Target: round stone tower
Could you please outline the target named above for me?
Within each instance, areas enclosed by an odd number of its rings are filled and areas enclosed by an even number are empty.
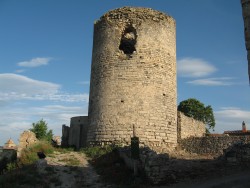
[[[133,135],[133,125],[135,128],[136,136],[138,136],[142,145],[153,147],[169,147],[177,143],[177,137],[176,72],[176,31],[175,20],[171,17],[161,12],[146,8],[124,7],[110,11],[101,17],[94,25],[94,36],[92,60],[90,89],[89,106],[89,126],[87,142],[91,144],[102,144],[108,142],[115,142],[129,144],[131,136]]]

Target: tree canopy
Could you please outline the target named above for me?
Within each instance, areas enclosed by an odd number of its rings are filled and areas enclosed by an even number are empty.
[[[193,98],[191,98],[180,102],[180,104],[178,106],[178,111],[179,111],[183,112],[186,116],[191,117],[197,120],[201,121],[206,124],[208,128],[207,131],[210,129],[214,130],[215,125],[215,121],[212,107],[210,105],[206,106],[198,100]]]
[[[31,127],[30,131],[34,132],[37,138],[37,139],[42,140],[44,140],[51,141],[51,140],[53,136],[53,132],[50,128],[50,130],[48,130],[47,122],[42,119],[35,123],[32,123],[32,129]]]

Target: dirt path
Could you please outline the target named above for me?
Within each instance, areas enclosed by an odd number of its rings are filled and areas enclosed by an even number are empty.
[[[46,158],[46,159],[48,163],[47,169],[49,167],[54,172],[54,176],[58,179],[51,183],[51,187],[53,188],[57,187],[64,188],[75,188],[82,187],[97,188],[101,188],[112,187],[109,185],[105,185],[105,184],[101,182],[99,175],[94,171],[92,166],[91,166],[87,160],[87,158],[84,153],[74,152],[69,152],[65,153],[55,152],[54,154]]]

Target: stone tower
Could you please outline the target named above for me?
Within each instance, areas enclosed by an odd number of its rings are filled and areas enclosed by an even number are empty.
[[[101,17],[94,25],[94,35],[91,74],[89,105],[89,126],[87,142],[91,144],[103,144],[113,142],[123,143],[128,144],[133,133],[133,126],[135,126],[136,135],[140,138],[141,145],[148,146],[152,148],[159,147],[164,148],[168,148],[177,144],[177,120],[176,53],[176,29],[175,20],[171,17],[163,13],[147,8],[140,8],[124,7],[110,11]]]
[[[245,42],[246,46],[248,63],[248,68],[249,82],[250,84],[250,0],[241,0],[242,7],[242,11],[244,23]]]

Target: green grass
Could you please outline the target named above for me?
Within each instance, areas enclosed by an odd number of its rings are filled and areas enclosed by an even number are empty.
[[[49,155],[53,153],[55,149],[53,147],[51,144],[45,141],[39,141],[39,142],[33,145],[29,148],[26,148],[22,150],[19,162],[21,166],[22,165],[28,165],[32,164],[38,160],[37,152],[42,152],[46,154],[44,155]]]
[[[58,161],[65,162],[67,166],[77,166],[81,163],[80,162],[78,159],[74,158],[65,158]]]
[[[67,148],[57,147],[59,148],[55,148],[55,151],[62,153],[69,153],[75,150],[74,149],[74,148],[71,147]]]
[[[104,147],[98,146],[96,146],[84,148],[80,150],[80,152],[84,152],[87,156],[93,159],[97,158],[108,153],[112,152],[112,150],[116,148],[116,146],[112,146],[106,145],[108,146],[102,146]]]

